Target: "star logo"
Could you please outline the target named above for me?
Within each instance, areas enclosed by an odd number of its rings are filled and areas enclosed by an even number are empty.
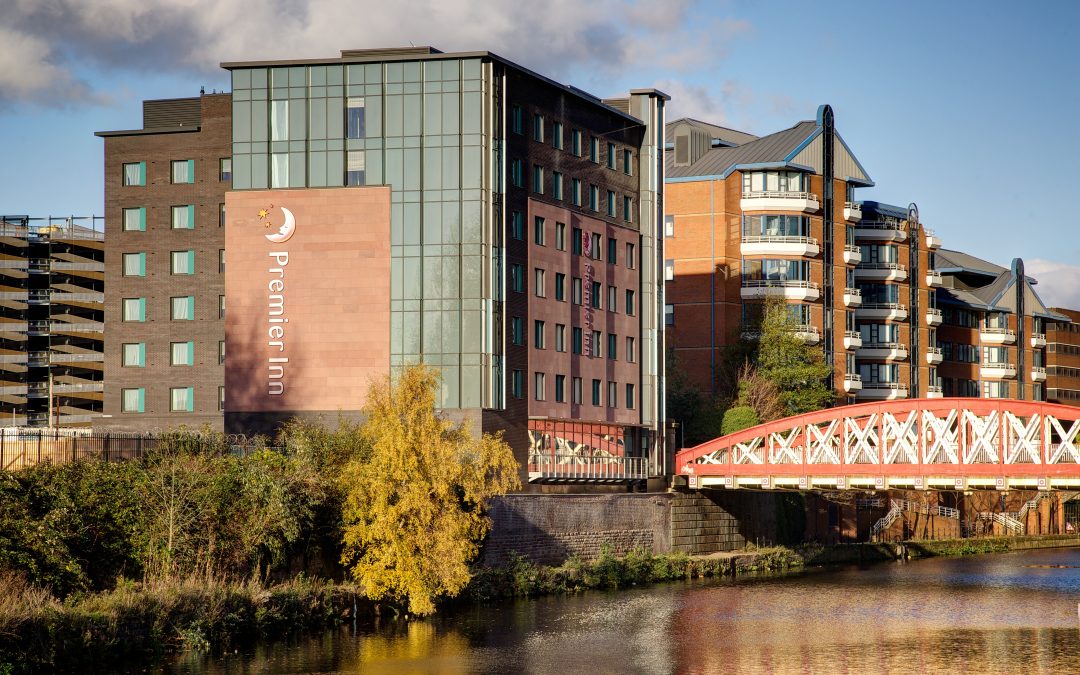
[[[267,208],[258,210],[258,216],[259,220],[265,221],[265,227],[268,228],[271,226],[270,216],[273,206],[272,204]]]

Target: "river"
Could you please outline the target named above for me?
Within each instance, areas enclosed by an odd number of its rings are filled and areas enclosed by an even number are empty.
[[[814,672],[827,673],[945,672],[958,673],[1080,673],[1080,549],[1047,549],[976,557],[943,558],[851,568],[815,570],[774,578],[700,581],[520,601],[459,611],[424,622],[400,622],[355,634],[346,628],[287,643],[266,644],[229,656],[184,655],[170,665],[166,672],[207,674],[329,672],[408,673],[698,673]]]

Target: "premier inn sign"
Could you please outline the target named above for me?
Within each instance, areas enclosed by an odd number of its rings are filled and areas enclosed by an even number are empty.
[[[389,371],[390,252],[389,248],[390,190],[384,187],[318,189],[233,191],[226,195],[226,247],[228,257],[225,274],[226,308],[225,413],[329,412],[360,410],[370,380]]]

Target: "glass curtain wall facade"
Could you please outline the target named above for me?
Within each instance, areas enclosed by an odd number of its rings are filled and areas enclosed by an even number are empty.
[[[391,237],[391,369],[421,360],[441,370],[440,408],[490,408],[502,405],[501,374],[494,302],[499,298],[499,213],[497,193],[500,186],[497,104],[493,95],[493,64],[477,57],[372,63],[239,67],[232,68],[233,102],[233,189],[250,189],[388,185],[392,188]]]

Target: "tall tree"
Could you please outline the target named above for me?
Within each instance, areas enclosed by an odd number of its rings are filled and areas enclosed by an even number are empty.
[[[518,466],[508,445],[499,434],[474,436],[466,423],[454,424],[439,414],[434,407],[438,384],[436,372],[421,365],[405,369],[392,381],[388,378],[370,388],[361,435],[368,450],[346,464],[342,478],[345,493],[343,561],[371,599],[390,598],[407,602],[410,612],[420,615],[432,614],[439,596],[455,596],[470,580],[469,566],[491,524],[483,510],[485,500],[518,487]]]
[[[769,301],[766,305],[761,328],[757,360],[758,372],[775,384],[787,415],[794,415],[821,409],[833,402],[836,396],[832,389],[826,386],[826,381],[833,368],[825,362],[822,349],[818,346],[808,345],[796,335],[796,325],[783,301]]]

